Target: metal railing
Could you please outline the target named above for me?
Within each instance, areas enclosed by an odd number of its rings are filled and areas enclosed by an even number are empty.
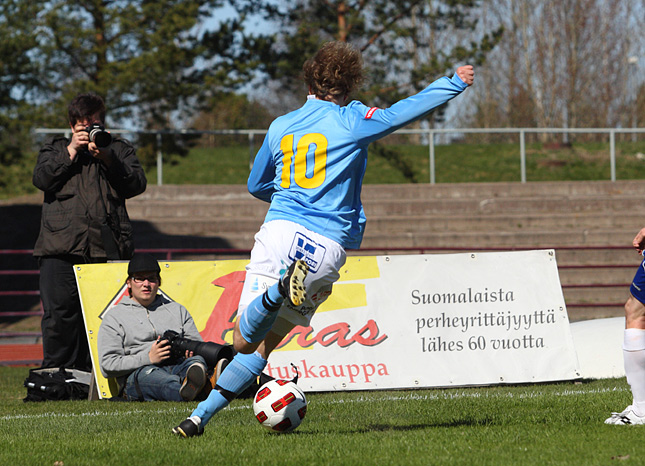
[[[526,134],[550,134],[607,134],[609,147],[610,178],[612,182],[616,181],[616,134],[645,134],[645,128],[452,128],[448,129],[400,129],[392,134],[413,134],[427,137],[429,153],[429,184],[436,184],[435,153],[435,135],[445,134],[519,134],[519,158],[521,183],[526,183]],[[109,130],[117,134],[156,134],[157,156],[156,164],[157,174],[157,185],[163,185],[163,168],[162,135],[174,134],[179,135],[244,135],[248,138],[249,148],[249,163],[251,167],[256,153],[254,139],[256,135],[266,135],[267,129],[213,130],[208,131],[182,130],[137,131],[121,129]],[[37,128],[35,134],[64,134],[69,137],[71,129],[51,129]]]
[[[418,130],[398,130],[401,132],[410,132],[410,134],[428,134],[428,139],[430,164],[430,183],[435,184],[434,138],[435,134],[459,133],[468,134],[480,133],[484,134],[489,133],[495,134],[504,133],[517,133],[519,136],[520,151],[519,149],[521,182],[526,184],[526,146],[525,141],[527,133],[540,133],[567,134],[572,133],[599,134],[607,134],[609,139],[610,163],[610,178],[612,182],[616,182],[616,156],[615,137],[616,133],[623,133],[634,134],[641,133],[645,134],[645,128],[502,128],[480,129],[466,128],[464,129],[440,129]]]

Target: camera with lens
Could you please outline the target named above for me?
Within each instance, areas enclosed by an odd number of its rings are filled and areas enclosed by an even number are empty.
[[[223,345],[212,342],[204,342],[193,340],[180,336],[180,334],[172,330],[166,330],[161,338],[166,340],[170,343],[171,351],[171,364],[181,360],[185,357],[186,351],[192,351],[195,355],[199,355],[203,357],[208,367],[215,367],[218,361],[223,358],[231,360],[234,355],[233,349],[231,345]]]
[[[110,146],[113,140],[111,134],[105,130],[105,127],[97,123],[95,123],[85,128],[85,131],[89,133],[89,137],[90,141],[95,143],[98,148],[105,148]]]

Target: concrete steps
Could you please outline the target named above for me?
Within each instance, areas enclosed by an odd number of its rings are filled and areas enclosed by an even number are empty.
[[[363,248],[443,248],[458,245],[471,248],[531,248],[535,247],[628,245],[645,215],[645,205],[642,201],[645,181],[594,182],[502,183],[485,183],[438,185],[366,185],[362,196],[368,221],[363,244]],[[253,236],[263,221],[268,205],[250,196],[244,186],[214,185],[210,186],[150,186],[144,194],[128,201],[128,209],[135,226],[138,247],[144,247],[147,238],[155,232],[170,242],[175,236],[189,248],[193,243],[204,244],[207,238],[237,249],[252,248]]]
[[[403,209],[391,207],[392,215],[371,215],[368,210],[368,229],[383,232],[391,231],[420,232],[490,228],[493,224],[498,230],[509,231],[538,230],[560,230],[567,231],[572,228],[589,230],[606,228],[611,229],[632,228],[634,223],[633,219],[624,215],[624,211],[617,213],[612,210],[606,211],[573,212],[536,212],[532,210],[521,212],[488,213],[479,215],[467,214],[428,213],[424,214],[414,213],[406,215]],[[244,231],[258,227],[263,221],[267,208],[261,204],[257,207],[246,205],[229,206],[226,210],[219,210],[209,201],[201,201],[199,205],[192,204],[186,208],[164,201],[164,205],[147,205],[129,209],[131,218],[145,220],[157,224],[181,224],[188,220],[200,222],[205,227],[214,232]],[[377,209],[369,209],[373,212]]]
[[[619,182],[496,183],[444,185],[366,185],[362,196],[368,221],[363,247],[448,247],[457,241],[475,247],[520,247],[564,245],[588,245],[627,244],[645,216],[645,206],[642,201],[645,183],[640,181]],[[165,235],[215,236],[236,248],[251,248],[253,235],[264,219],[268,205],[250,196],[244,186],[215,185],[211,186],[152,186],[142,195],[128,201],[128,209],[133,220],[149,223]]]
[[[497,183],[390,185],[365,185],[362,196],[368,220],[362,250],[350,254],[379,254],[420,252],[441,253],[485,250],[555,248],[563,288],[571,319],[619,316],[623,314],[622,305],[628,294],[628,286],[639,263],[639,257],[629,245],[636,232],[645,225],[645,180],[628,181]],[[213,248],[250,250],[254,236],[263,221],[268,205],[252,197],[243,185],[172,185],[160,186],[150,185],[145,193],[126,202],[134,229],[135,246],[139,249],[162,248]],[[4,220],[0,226],[4,249],[31,249],[38,231],[42,198],[40,194],[0,203]],[[10,268],[36,268],[29,257],[30,263],[16,264]],[[26,285],[11,284],[7,277],[7,284],[12,289],[27,289]],[[184,259],[205,259],[203,255],[182,255]],[[22,280],[36,280],[36,276],[23,277]],[[581,287],[591,284],[608,286]]]
[[[579,182],[570,182],[562,181],[554,182],[504,183],[477,183],[443,184],[430,185],[425,184],[389,185],[366,185],[363,189],[363,201],[369,198],[378,199],[400,199],[406,197],[420,199],[451,198],[472,198],[481,200],[491,198],[515,198],[536,196],[541,197],[546,195],[567,197],[594,196],[638,195],[642,192],[645,182],[641,180],[628,180],[615,182],[605,181]]]
[[[565,237],[563,244],[597,241],[607,245],[605,238],[609,234],[632,234],[635,220],[631,217],[596,214],[585,216],[559,214],[517,215],[469,216],[408,216],[398,215],[390,217],[368,217],[368,226],[366,232],[366,241],[381,241],[383,236],[413,236],[427,244],[435,245],[448,232],[487,232],[489,238],[494,233],[501,237],[492,242],[505,242],[503,236],[510,234],[520,236],[546,236],[547,242],[553,244],[550,237],[561,234]],[[183,235],[198,234],[228,235],[234,232],[242,233],[256,231],[262,223],[265,214],[236,217],[230,216],[198,217],[187,215],[184,211],[171,218],[154,216],[142,216],[140,220],[144,220],[158,226],[159,230],[169,234]],[[454,239],[449,235],[450,244],[440,244],[441,247],[454,245]],[[566,238],[570,233],[575,233],[574,238]],[[240,208],[240,214],[245,211]]]
[[[384,232],[368,230],[362,244],[363,248],[376,248],[399,247],[413,248],[452,247],[457,244],[474,249],[489,248],[518,249],[549,248],[560,246],[591,246],[610,245],[630,243],[637,229],[632,228],[608,229],[588,230],[584,229],[558,230],[487,231],[482,229],[478,231],[467,231],[453,230],[441,232]]]
[[[643,226],[645,181],[633,180],[614,182],[475,183],[469,184],[365,185],[362,198],[368,220],[362,248],[369,251],[355,251],[350,254],[387,254],[393,249],[410,248],[396,253],[415,253],[414,249],[432,248],[431,253],[475,250],[555,248],[565,297],[572,320],[623,315],[622,305],[628,294],[628,288],[640,258],[629,246],[634,234]],[[134,222],[137,246],[142,248],[146,244],[163,244],[167,247],[202,247],[213,244],[236,249],[251,249],[255,233],[263,221],[268,205],[250,196],[244,186],[150,186],[145,194],[128,201],[128,209]]]
[[[613,182],[608,181],[540,182],[519,183],[515,182],[440,184],[405,184],[367,185],[363,186],[362,197],[363,201],[371,199],[461,199],[513,198],[555,196],[567,197],[610,196],[637,196],[641,194],[645,185],[645,180],[626,180]],[[245,185],[149,185],[145,193],[129,201],[170,200],[180,201],[254,199],[248,192]]]

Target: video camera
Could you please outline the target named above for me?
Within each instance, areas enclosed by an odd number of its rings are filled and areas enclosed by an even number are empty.
[[[105,127],[97,123],[95,123],[85,128],[85,131],[89,133],[90,141],[95,143],[98,148],[106,148],[110,146],[113,139],[110,133],[105,130]]]
[[[161,338],[169,341],[171,348],[171,361],[177,361],[184,358],[186,351],[192,351],[195,355],[199,355],[203,357],[208,367],[211,368],[215,366],[219,360],[225,358],[230,360],[234,357],[234,352],[231,345],[223,345],[212,342],[202,342],[193,340],[180,336],[180,334],[172,330],[166,330]]]

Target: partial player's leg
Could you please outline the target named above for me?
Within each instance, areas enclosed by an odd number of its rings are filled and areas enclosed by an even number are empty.
[[[626,376],[632,392],[633,402],[626,409],[619,413],[614,413],[604,422],[608,424],[621,425],[645,424],[645,303],[645,268],[645,260],[636,273],[630,289],[631,295],[625,305],[626,327],[624,333],[623,353]]]
[[[268,288],[266,292],[254,299],[246,308],[238,320],[239,324],[240,334],[244,341],[234,341],[235,350],[246,353],[250,352],[249,344],[259,344],[264,338],[272,326],[284,301],[288,300],[291,305],[295,307],[300,306],[307,298],[304,282],[308,272],[308,265],[302,260],[295,260],[289,267],[278,282]]]
[[[261,342],[257,351],[251,354],[237,353],[233,359],[226,367],[218,379],[215,387],[210,393],[207,399],[200,403],[190,416],[172,430],[174,434],[184,437],[191,437],[203,434],[204,427],[215,414],[225,407],[255,381],[267,364],[267,359],[272,350],[280,343],[286,334],[279,335],[270,331],[263,342]]]

